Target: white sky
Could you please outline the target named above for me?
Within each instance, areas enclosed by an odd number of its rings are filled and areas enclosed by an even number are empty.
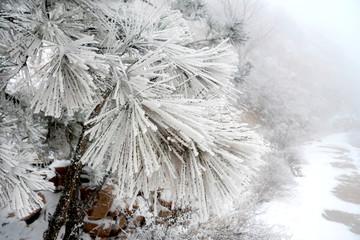
[[[308,35],[308,38],[317,49],[322,50],[323,54],[328,60],[331,68],[336,68],[344,77],[342,84],[342,88],[348,92],[352,97],[353,104],[358,106],[354,113],[360,117],[360,0],[267,0],[268,2],[285,10],[289,17],[293,19]]]
[[[305,46],[313,52],[315,56],[321,58],[324,65],[321,70],[315,65],[311,67],[306,59],[288,59],[298,62],[286,62],[290,67],[294,65],[299,67],[298,71],[312,72],[316,79],[309,79],[309,81],[315,81],[319,88],[324,85],[324,92],[330,86],[335,89],[337,98],[329,93],[328,100],[334,104],[343,102],[344,106],[351,106],[351,112],[360,118],[360,0],[245,0],[245,1],[258,6],[261,12],[257,15],[253,16],[254,25],[259,27],[260,37],[261,39],[261,32],[272,26],[277,26],[284,37],[283,41],[286,42],[287,37],[295,44],[299,44],[298,48],[294,47],[294,53],[299,55],[303,54],[302,50]],[[227,14],[222,11],[221,3],[228,2],[232,7],[232,11],[241,11],[242,0],[207,0],[214,14],[218,14],[221,19],[221,14]],[[262,16],[261,9],[261,5],[264,1],[270,3],[270,9],[265,5],[264,9],[266,13]],[[278,42],[272,42],[271,35],[265,45],[272,47]],[[337,73],[338,77],[334,79],[332,77],[333,73]],[[303,69],[300,65],[302,60],[305,61]],[[303,72],[296,72],[300,76],[304,76]],[[279,52],[280,56],[284,52]]]
[[[292,18],[304,28],[311,29],[326,38],[330,43],[334,43],[339,47],[338,51],[342,51],[344,55],[348,58],[350,65],[354,65],[354,68],[360,68],[360,0],[268,0],[269,2],[279,6],[284,9]]]

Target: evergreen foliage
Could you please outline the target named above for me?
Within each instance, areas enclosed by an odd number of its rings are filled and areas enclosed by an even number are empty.
[[[53,184],[45,180],[40,174],[46,174],[46,170],[41,168],[41,159],[44,147],[43,144],[46,134],[43,124],[30,114],[28,110],[23,110],[19,104],[16,104],[3,97],[0,100],[1,105],[0,110],[0,174],[0,202],[1,206],[8,206],[11,211],[17,211],[20,217],[25,217],[35,210],[44,206],[41,197],[35,193],[40,190],[48,190],[52,191],[54,189]]]
[[[33,191],[53,189],[39,175],[35,175],[34,167],[22,162],[32,162],[36,157],[27,145],[40,147],[46,130],[38,128],[32,121],[34,114],[44,115],[66,123],[76,118],[86,126],[84,136],[89,136],[89,143],[84,154],[73,153],[73,157],[99,171],[108,171],[118,183],[116,194],[122,198],[134,198],[140,192],[147,198],[160,188],[172,190],[171,200],[178,206],[199,209],[202,218],[206,220],[211,212],[220,214],[225,202],[239,197],[246,187],[260,162],[259,157],[264,148],[261,138],[243,124],[236,121],[238,117],[236,112],[226,101],[234,92],[232,81],[237,70],[237,55],[232,52],[228,40],[222,41],[214,48],[191,49],[192,38],[186,23],[180,12],[171,10],[167,5],[156,6],[139,1],[92,1],[88,0],[58,1],[49,1],[32,0],[28,1],[6,0],[1,3],[0,28],[1,45],[0,80],[1,91],[9,93],[18,98],[24,103],[22,116],[13,116],[9,113],[17,107],[2,104],[1,135],[1,179],[7,179],[6,185],[1,180],[1,206],[8,205],[23,215],[42,204]],[[21,136],[13,127],[24,121],[23,130],[31,141],[13,141]],[[89,114],[100,102],[101,106],[96,114]],[[30,195],[30,203],[18,201]],[[13,151],[15,143],[18,150]]]

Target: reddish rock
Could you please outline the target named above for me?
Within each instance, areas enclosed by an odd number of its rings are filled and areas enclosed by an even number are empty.
[[[30,224],[34,222],[40,215],[41,208],[36,209],[34,212],[33,212],[27,216],[21,219],[23,221],[24,221],[28,224]],[[39,191],[38,196],[42,197],[41,198],[43,203],[45,204],[46,202],[45,196],[41,193]]]
[[[133,205],[131,211],[128,205],[126,205],[126,209],[125,209],[128,215],[131,216],[134,214],[139,207],[138,205]]]
[[[154,211],[154,206],[152,205],[150,206],[149,207],[149,211],[152,212]]]
[[[107,228],[103,228],[105,227],[105,223],[101,223],[100,225],[94,222],[84,222],[84,230],[89,233],[92,237],[104,237],[117,236],[121,230],[121,229],[125,229],[127,226],[127,220],[125,216],[126,215],[120,215],[117,221],[113,220],[113,218],[109,217],[104,218],[106,219],[104,220],[108,222],[108,224],[106,224]]]
[[[45,204],[46,203],[46,199],[44,195],[40,192],[37,194],[42,198],[42,202]]]
[[[164,207],[168,208],[170,211],[172,206],[172,201],[170,201],[164,200],[164,198],[166,199],[166,197],[162,195],[166,194],[166,192],[164,192],[164,189],[159,188],[157,192],[157,199],[161,206],[162,205]]]
[[[89,222],[84,222],[84,230],[90,234],[91,236],[96,237],[107,237],[109,236],[111,231],[111,227],[109,228],[104,229],[105,224],[104,223],[100,225],[100,226],[95,223]]]
[[[166,210],[161,210],[158,214],[159,217],[163,217],[163,218],[171,216],[172,214],[170,211]]]
[[[122,229],[126,228],[127,224],[127,219],[125,215],[123,213],[122,215],[118,217],[118,227]]]
[[[56,175],[50,179],[49,180],[49,181],[54,183],[54,186],[58,188],[59,186],[64,186],[65,181],[66,179],[68,168],[69,167],[58,167],[54,169],[56,170],[55,171]],[[59,189],[57,189],[56,193],[57,191],[58,193]]]
[[[109,211],[107,214],[108,217],[111,217],[115,219],[119,216],[119,212],[115,211]]]
[[[53,183],[54,183],[55,186],[58,186],[56,185],[57,181],[57,176],[55,176],[50,179],[48,180]]]
[[[122,215],[118,216],[116,222],[115,220],[113,225],[112,223],[111,234],[111,236],[115,236],[119,234],[118,233],[122,230],[120,229],[125,229],[127,226],[127,219],[125,215],[124,214],[120,214]]]
[[[81,200],[85,200],[93,190],[94,189],[86,188],[80,188],[80,192]]]
[[[169,209],[170,210],[172,206],[172,202],[171,201],[167,201],[163,200],[160,198],[158,198],[158,202],[161,203],[159,204]]]
[[[145,225],[146,221],[145,222],[145,217],[141,216],[137,216],[134,220],[133,223],[135,227],[140,227],[144,225]]]
[[[51,182],[53,182],[55,187],[64,186],[66,178],[66,175],[57,175],[52,178],[48,180]]]
[[[62,175],[66,176],[68,169],[67,165],[66,167],[59,167],[55,168],[56,173],[60,174],[58,175]]]
[[[11,212],[13,213],[9,213],[7,217],[7,218],[11,218],[15,216],[15,213]]]
[[[127,239],[129,235],[134,234],[135,232],[135,230],[131,229],[126,230],[124,233],[123,233],[117,236],[117,240],[118,238],[121,239]]]
[[[94,203],[92,208],[88,212],[89,220],[95,220],[100,219],[105,217],[109,211],[112,205],[114,199],[111,193],[111,192],[113,188],[112,186],[108,186],[105,190],[102,190],[97,193],[97,199]]]

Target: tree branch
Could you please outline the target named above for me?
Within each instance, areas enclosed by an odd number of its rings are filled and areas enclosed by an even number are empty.
[[[93,126],[91,125],[87,125],[83,127],[73,160],[69,167],[63,191],[54,213],[49,221],[48,229],[44,233],[44,240],[55,240],[61,228],[66,222],[66,215],[69,210],[71,206],[71,201],[76,200],[73,196],[77,197],[76,192],[78,188],[77,185],[79,181],[78,175],[82,167],[80,160],[85,151],[90,138],[89,134],[85,135],[85,132]],[[109,91],[105,93],[103,101],[97,105],[91,114],[90,119],[95,117],[99,114],[111,92]]]

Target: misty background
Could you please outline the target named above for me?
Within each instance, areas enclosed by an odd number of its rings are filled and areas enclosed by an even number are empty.
[[[323,109],[319,105],[319,111],[333,113],[334,118],[343,118],[348,120],[352,120],[357,128],[360,114],[360,97],[359,99],[360,85],[359,79],[360,73],[360,30],[359,26],[360,22],[360,5],[359,1],[353,0],[339,1],[341,0],[329,0],[331,1],[319,0],[313,1],[307,0],[303,1],[295,0],[291,1],[277,0],[268,0],[273,9],[278,9],[283,12],[283,22],[287,22],[302,32],[303,36],[299,35],[293,35],[292,39],[295,44],[300,45],[302,41],[313,55],[312,58],[324,66],[312,65],[311,59],[293,59],[299,61],[303,61],[307,69],[297,69],[297,73],[301,74],[303,70],[311,72],[310,81],[318,81],[323,88],[318,90],[321,97],[322,95],[326,103]],[[303,48],[299,48],[298,53],[305,52]],[[285,33],[290,31],[284,28]],[[332,117],[325,114],[325,117]],[[331,127],[336,128],[336,125]]]
[[[309,129],[313,134],[343,131],[359,131],[360,107],[360,84],[359,80],[360,72],[360,14],[360,2],[353,0],[332,0],[328,1],[322,0],[302,0],[232,1],[221,0],[209,2],[212,13],[227,22],[236,17],[244,19],[244,23],[249,39],[240,53],[243,57],[244,62],[249,61],[253,64],[253,68],[247,81],[257,86],[272,89],[285,104],[283,109],[295,112],[308,120]]]

